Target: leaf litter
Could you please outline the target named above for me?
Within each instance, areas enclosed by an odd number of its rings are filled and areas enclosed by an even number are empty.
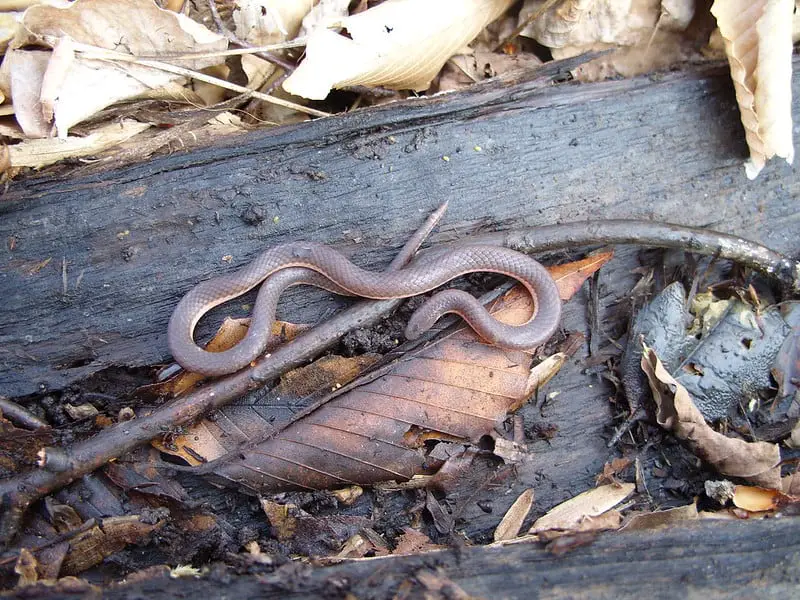
[[[799,35],[792,0],[766,0],[738,3],[716,2],[710,13],[688,0],[527,0],[521,7],[508,0],[387,0],[375,3],[331,1],[309,2],[238,0],[232,3],[188,4],[181,13],[162,8],[150,0],[81,0],[35,4],[21,13],[2,13],[0,33],[7,40],[0,75],[0,92],[6,99],[0,110],[0,131],[12,149],[5,173],[12,177],[25,168],[41,168],[67,158],[98,155],[123,160],[140,160],[179,139],[184,148],[252,128],[292,123],[329,114],[307,104],[309,99],[324,100],[337,88],[360,93],[353,106],[390,100],[416,93],[453,90],[515,71],[535,69],[541,62],[609,48],[612,52],[577,68],[575,77],[584,80],[636,75],[671,68],[678,63],[728,57],[751,156],[745,174],[753,179],[773,155],[792,162],[793,148],[790,92],[792,41]],[[186,127],[166,132],[147,131],[147,119],[137,120],[136,110],[128,110],[131,120],[125,134],[112,132],[108,107],[156,98],[176,117],[175,104],[188,104]],[[550,52],[531,51],[524,39],[532,38]],[[715,34],[712,13],[720,29]],[[140,149],[133,152],[133,137]],[[197,116],[205,108],[207,119]]]

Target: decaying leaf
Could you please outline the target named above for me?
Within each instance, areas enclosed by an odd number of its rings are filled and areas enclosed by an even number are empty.
[[[325,28],[317,28],[307,39],[306,58],[282,86],[291,94],[311,99],[323,100],[332,88],[360,85],[396,89],[424,90],[449,58],[457,53],[487,25],[501,14],[512,4],[512,0],[440,0],[434,3],[423,0],[389,0],[362,13],[343,18]],[[341,33],[330,29],[335,25],[341,28]]]
[[[27,140],[23,143],[13,145],[8,147],[8,153],[12,170],[24,167],[40,168],[67,158],[97,154],[107,149],[117,145],[149,128],[150,124],[127,119],[109,124],[96,129],[90,134],[83,137],[69,136],[65,139],[55,138]]]
[[[517,499],[508,510],[501,521],[496,528],[494,534],[494,542],[512,539],[518,535],[524,521],[531,509],[534,499],[534,489],[526,489]]]
[[[397,541],[395,549],[392,554],[399,555],[413,555],[433,551],[444,550],[446,546],[434,544],[428,536],[418,530],[407,527],[406,526]]]
[[[73,3],[64,3],[59,7],[44,5],[33,6],[25,12],[22,26],[10,44],[0,71],[0,87],[13,101],[18,122],[29,137],[48,137],[54,125],[59,137],[65,138],[70,127],[116,101],[138,97],[187,97],[188,92],[179,86],[184,80],[181,76],[130,63],[118,64],[107,61],[83,58],[72,50],[72,41],[109,50],[121,51],[140,56],[156,57],[160,55],[218,51],[228,47],[225,39],[186,17],[160,8],[150,0],[78,0]],[[196,70],[224,62],[224,58],[207,58],[175,60],[175,64]],[[33,48],[50,48],[50,51],[30,50]]]
[[[758,485],[780,490],[780,451],[777,445],[764,442],[750,442],[725,436],[713,430],[696,407],[686,389],[669,374],[653,350],[645,346],[641,366],[648,378],[657,408],[656,421],[663,427],[688,444],[692,451],[722,474],[747,479]]]
[[[549,530],[575,531],[580,529],[582,523],[591,517],[597,517],[609,511],[633,493],[636,485],[628,482],[618,485],[609,484],[586,491],[570,499],[555,507],[535,522],[528,532],[534,535]]]
[[[791,165],[794,156],[791,105],[792,55],[792,21],[795,6],[793,0],[716,0],[711,9],[723,38],[751,159],[745,163],[746,176],[752,180],[759,174],[768,159],[778,155]]]
[[[628,77],[665,67],[691,57],[694,52],[692,43],[686,41],[684,31],[694,15],[695,0],[563,0],[554,4],[525,28],[522,33],[551,48],[554,59],[566,58],[588,52],[617,49],[614,53],[580,66],[575,74],[580,80],[591,81],[620,75]],[[545,7],[548,0],[527,0],[520,12],[520,22],[526,21]]]
[[[37,561],[34,555],[26,548],[21,548],[19,555],[14,567],[14,571],[19,577],[17,585],[23,587],[36,583],[38,580]]]
[[[104,558],[122,550],[126,545],[140,542],[147,536],[164,525],[166,521],[162,520],[154,522],[138,515],[131,515],[122,517],[112,517],[104,519],[97,525],[79,534],[70,540],[70,548],[62,564],[62,574],[69,575],[81,573],[90,567],[100,563]]]
[[[233,14],[236,36],[255,46],[264,46],[278,43],[295,37],[301,25],[303,19],[312,7],[313,2],[309,0],[236,0]]]

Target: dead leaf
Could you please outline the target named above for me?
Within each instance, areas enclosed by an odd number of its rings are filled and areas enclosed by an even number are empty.
[[[501,521],[496,528],[494,534],[494,542],[512,539],[518,535],[524,521],[533,505],[534,497],[534,489],[526,489],[517,499],[508,510]]]
[[[288,93],[311,99],[323,100],[331,89],[355,85],[420,91],[426,89],[447,60],[467,44],[489,23],[498,17],[512,4],[512,0],[440,0],[434,3],[423,0],[388,0],[359,14],[340,19],[335,24],[342,28],[342,34],[329,28],[318,28],[307,38],[305,59],[283,85]]]
[[[780,476],[780,452],[777,445],[764,442],[751,442],[727,437],[715,431],[708,425],[686,390],[666,370],[653,350],[645,346],[641,364],[650,384],[657,407],[656,421],[663,427],[688,444],[692,451],[722,474],[744,478],[764,487],[779,489],[781,485]]]
[[[98,128],[85,137],[78,137],[70,136],[65,139],[54,138],[26,140],[22,143],[9,146],[8,150],[12,170],[24,167],[40,168],[67,158],[71,158],[96,154],[119,144],[150,127],[149,123],[142,123],[128,119],[124,119]]]
[[[186,80],[181,76],[130,63],[118,64],[103,60],[83,58],[68,46],[73,41],[104,49],[151,57],[160,55],[218,51],[228,47],[225,39],[186,17],[160,8],[150,0],[78,0],[61,8],[45,5],[33,6],[25,12],[22,26],[11,43],[0,70],[0,86],[13,102],[19,123],[30,137],[47,137],[53,124],[60,138],[66,138],[70,127],[117,101],[139,97],[186,97],[190,93],[179,86]],[[175,60],[181,66],[197,70],[224,62],[224,57]],[[52,48],[53,52],[26,49],[31,46]]]
[[[636,485],[628,482],[618,485],[605,485],[584,492],[570,499],[555,507],[535,522],[528,533],[535,534],[552,529],[563,530],[576,530],[587,517],[596,517],[611,509],[633,493]]]
[[[443,550],[446,546],[434,544],[427,535],[415,529],[405,527],[397,542],[395,549],[391,554],[398,555],[402,555],[417,554],[434,551]]]
[[[236,36],[254,46],[265,46],[279,43],[294,38],[298,31],[304,18],[314,4],[310,1],[286,0],[236,0],[233,15]]]
[[[14,571],[19,577],[17,584],[18,587],[24,587],[38,582],[37,561],[34,555],[27,548],[21,548],[19,556],[14,567]]]
[[[148,535],[164,526],[167,521],[161,520],[154,522],[137,515],[103,518],[100,523],[72,538],[69,543],[69,550],[62,564],[62,575],[75,575],[99,563],[105,558],[123,549],[126,545],[142,542]]]
[[[792,67],[792,21],[795,6],[793,0],[716,0],[711,9],[723,38],[748,146],[750,150],[750,160],[745,163],[746,176],[752,180],[759,174],[767,161],[774,156],[784,158],[790,165],[793,161],[794,152],[792,134],[791,93]]]
[[[637,530],[662,528],[666,527],[689,520],[694,520],[698,519],[697,503],[693,502],[691,504],[666,510],[634,515],[623,528],[625,530]]]
[[[260,502],[263,510],[272,528],[272,534],[280,541],[285,541],[290,539],[294,536],[297,525],[296,520],[291,511],[297,507],[289,504],[282,504],[268,500],[264,498],[260,498]]]
[[[615,458],[610,462],[605,464],[603,468],[603,472],[597,476],[596,481],[597,485],[606,484],[617,484],[621,483],[616,478],[617,475],[628,467],[632,463],[631,459],[624,457],[620,458]]]
[[[800,502],[800,497],[794,496],[779,490],[750,486],[738,485],[735,486],[732,500],[734,505],[739,508],[752,512],[761,512],[774,510],[786,505]]]

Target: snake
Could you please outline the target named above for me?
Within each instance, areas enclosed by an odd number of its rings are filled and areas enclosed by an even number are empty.
[[[508,349],[530,350],[545,343],[558,327],[561,315],[561,301],[556,284],[546,269],[534,259],[520,252],[499,246],[465,244],[427,257],[421,257],[399,270],[379,272],[362,269],[331,247],[315,242],[289,242],[265,250],[252,261],[233,273],[219,276],[197,284],[180,300],[170,318],[167,334],[168,345],[174,359],[186,370],[209,376],[221,376],[241,370],[257,359],[268,346],[280,294],[290,285],[309,284],[340,294],[378,300],[405,298],[427,293],[455,278],[471,273],[486,272],[504,275],[515,279],[527,289],[534,301],[534,313],[528,321],[520,325],[509,325],[496,320],[476,298],[464,291],[451,289],[438,292],[425,301],[411,316],[405,330],[406,339],[416,339],[435,324],[446,313],[456,313],[486,342]],[[263,283],[257,295],[248,332],[241,341],[228,350],[217,352],[206,351],[194,342],[194,330],[199,320],[210,310],[253,289]]]

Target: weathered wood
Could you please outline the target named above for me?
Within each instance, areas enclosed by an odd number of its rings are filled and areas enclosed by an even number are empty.
[[[473,598],[683,598],[699,594],[720,598],[788,598],[796,594],[800,564],[800,518],[750,522],[697,522],[664,530],[603,534],[589,546],[578,547],[563,556],[554,556],[537,544],[520,544],[499,548],[477,547],[421,555],[375,559],[313,569],[295,564],[287,565],[273,573],[254,577],[238,577],[218,571],[202,579],[161,577],[106,589],[102,597],[119,600],[149,597],[169,598],[216,597],[223,593],[230,598],[278,598],[291,599],[351,596],[364,599],[393,597],[405,581],[407,597],[422,598],[425,591],[418,578],[420,571],[448,579]],[[65,590],[42,588],[35,590],[37,598],[65,597]],[[29,597],[33,590],[21,590],[17,597]],[[432,597],[453,597],[445,593]]]
[[[789,166],[773,162],[755,183],[745,180],[741,161],[746,152],[726,68],[713,66],[658,78],[542,88],[541,79],[370,109],[294,127],[242,136],[225,146],[169,156],[100,175],[66,179],[34,178],[13,184],[0,208],[0,232],[6,257],[0,275],[0,391],[11,396],[62,387],[107,365],[148,365],[167,359],[165,332],[168,316],[180,296],[199,280],[248,261],[262,248],[287,240],[314,239],[334,244],[366,264],[381,266],[430,209],[446,198],[453,202],[438,241],[484,228],[504,228],[577,219],[634,216],[710,226],[754,238],[785,252],[798,251],[798,215],[792,200],[800,187]],[[318,295],[291,294],[283,314],[295,320],[314,320],[332,305]]]

